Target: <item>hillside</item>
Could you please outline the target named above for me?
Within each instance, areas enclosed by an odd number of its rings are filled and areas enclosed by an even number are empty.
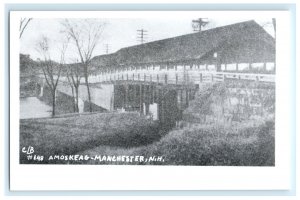
[[[31,56],[29,55],[21,54],[19,55],[20,59],[20,66],[19,64],[20,72],[20,76],[23,77],[28,76],[32,76],[38,73],[39,73],[40,69],[38,65],[39,65],[37,61],[35,61],[29,57]]]

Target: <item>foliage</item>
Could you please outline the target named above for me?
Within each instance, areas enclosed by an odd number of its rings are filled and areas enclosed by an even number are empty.
[[[270,122],[266,122],[260,125],[242,126],[236,129],[225,127],[205,127],[181,130],[172,131],[165,137],[159,141],[143,150],[143,152],[147,152],[146,155],[160,155],[164,156],[166,161],[162,164],[173,165],[215,165],[254,166],[273,166],[275,163],[275,151],[274,128],[274,123]]]
[[[31,76],[36,75],[39,71],[39,67],[37,62],[32,60],[29,55],[21,54],[20,55],[20,76]]]
[[[233,122],[246,121],[253,118],[262,118],[266,116],[274,116],[275,112],[275,87],[269,83],[240,81],[239,82],[233,81],[227,81],[229,82],[216,83],[212,85],[208,85],[200,86],[199,92],[197,92],[194,100],[190,102],[190,106],[183,112],[183,120],[192,123],[211,123],[217,121],[220,123],[229,123]]]

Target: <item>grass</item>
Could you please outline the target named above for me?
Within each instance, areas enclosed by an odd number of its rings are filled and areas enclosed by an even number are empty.
[[[165,156],[166,164],[173,165],[210,165],[247,166],[273,166],[275,161],[274,158],[274,128],[272,122],[268,122],[259,125],[251,126],[242,126],[236,129],[234,129],[227,127],[214,127],[214,126],[190,128],[185,130],[174,131],[152,146],[147,154],[156,154]]]
[[[142,117],[137,113],[101,113],[96,114],[58,118],[34,119],[20,120],[20,150],[24,147],[33,146],[35,150],[35,154],[47,156],[56,154],[65,155],[74,154],[78,152],[93,148],[102,145],[106,145],[127,148],[147,144],[159,139],[161,136],[158,128],[158,124],[154,122]],[[21,163],[28,163],[24,154],[21,153],[20,160]]]
[[[136,147],[128,149],[124,148],[118,148],[107,146],[100,146],[93,149],[81,152],[81,154],[90,156],[101,155],[141,155],[145,157],[156,156],[163,156],[165,162],[143,163],[145,164],[172,165],[219,166],[275,166],[275,153],[274,124],[271,120],[264,122],[258,122],[242,124],[234,128],[227,127],[205,126],[200,126],[191,128],[185,128],[181,130],[174,130],[169,133],[160,140],[146,146],[140,147]],[[89,164],[99,164],[99,161],[90,161]],[[112,164],[108,162],[101,162],[101,164]],[[120,162],[115,164],[125,164]]]
[[[49,119],[21,120],[21,130],[20,147],[32,145],[35,149],[35,153],[46,156],[59,154],[60,155],[70,155],[74,154],[94,156],[99,155],[140,155],[145,157],[156,156],[163,156],[165,162],[145,163],[132,163],[135,164],[152,164],[175,165],[228,166],[274,166],[275,162],[275,157],[274,121],[255,121],[237,125],[233,127],[200,125],[171,131],[164,136],[160,133],[158,125],[134,113],[115,113],[109,114],[94,114],[88,115]],[[96,160],[82,163],[83,164],[100,164]],[[21,163],[28,163],[22,153],[21,155]],[[101,162],[101,164],[113,164],[108,162]],[[125,164],[127,163],[116,162],[115,164]],[[64,160],[56,163],[66,163]]]

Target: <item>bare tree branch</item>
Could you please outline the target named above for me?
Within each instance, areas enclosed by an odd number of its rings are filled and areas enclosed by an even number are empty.
[[[29,19],[25,18],[21,18],[20,23],[19,31],[20,33],[19,38],[21,38],[24,32],[24,31],[29,23],[32,19],[33,18],[27,18]]]
[[[93,55],[95,49],[102,35],[103,30],[105,24],[99,22],[94,19],[74,19],[72,20],[66,19],[61,23],[64,28],[64,32],[70,37],[74,45],[77,50],[81,63],[83,67],[85,82],[87,88],[89,104],[89,109],[92,113],[91,101],[91,97],[88,78],[89,78],[89,72],[88,68]]]
[[[40,62],[40,66],[43,72],[44,77],[47,85],[49,88],[52,95],[52,116],[55,116],[56,95],[57,86],[61,75],[62,69],[65,63],[65,53],[67,48],[68,40],[65,44],[64,42],[63,45],[61,52],[61,59],[58,63],[53,61],[51,58],[49,50],[50,48],[49,40],[46,36],[42,36],[40,40],[37,42],[36,49],[41,55],[43,58],[42,62]]]

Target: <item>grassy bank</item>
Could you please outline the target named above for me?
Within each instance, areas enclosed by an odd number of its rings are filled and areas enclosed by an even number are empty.
[[[78,152],[88,150],[101,145],[105,145],[128,148],[140,145],[145,145],[157,140],[161,137],[157,124],[147,119],[140,116],[136,113],[102,113],[98,114],[94,114],[59,118],[35,119],[20,120],[20,152],[23,147],[34,146],[35,154],[47,156],[56,154],[65,155],[74,154]],[[21,153],[20,160],[22,164],[27,162],[25,154]]]
[[[99,155],[124,156],[144,156],[145,158],[153,156],[162,156],[165,162],[129,163],[130,164],[154,164],[173,165],[232,166],[273,166],[275,162],[274,152],[275,150],[274,121],[257,121],[242,123],[233,127],[227,126],[223,126],[199,125],[171,131],[167,134],[163,136],[159,133],[158,125],[133,113],[122,114],[95,114],[52,119],[26,120],[21,120],[20,147],[29,146],[33,146],[36,154],[47,156],[52,155],[70,155],[74,154],[94,156]],[[103,162],[90,160],[82,162],[73,162],[77,164],[129,164],[122,162]],[[21,163],[27,163],[25,155],[21,153]],[[67,161],[56,161],[56,163],[67,163]]]
[[[114,148],[107,146],[101,146],[80,153],[91,156],[100,155],[141,155],[145,157],[156,156],[163,156],[165,162],[139,163],[135,163],[137,164],[182,165],[218,166],[274,166],[275,162],[275,157],[274,153],[275,149],[274,126],[274,122],[268,121],[266,122],[258,122],[248,123],[247,125],[243,124],[233,128],[227,127],[203,126],[185,128],[181,130],[173,130],[161,139],[161,140],[143,147],[137,147],[129,149],[121,148]],[[99,161],[90,161],[89,164],[99,164]],[[100,162],[102,163],[111,164],[111,162]],[[125,164],[121,162],[119,163],[112,163],[115,164]]]
[[[203,127],[196,127],[182,130],[174,131],[169,134],[160,141],[151,146],[146,154],[165,155],[166,164],[175,165],[214,165],[253,166],[273,166],[275,161],[274,154],[275,149],[274,128],[274,123],[269,122],[247,125],[242,125],[233,128],[227,127],[217,127],[213,126]]]

